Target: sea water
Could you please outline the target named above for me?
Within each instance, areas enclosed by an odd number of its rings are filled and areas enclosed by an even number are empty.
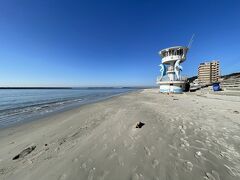
[[[52,113],[62,111],[85,104],[98,101],[127,92],[132,91],[132,89],[122,88],[108,88],[98,89],[90,88],[92,89],[84,88],[75,88],[73,89],[0,89],[0,128],[6,127],[29,121],[43,117]]]

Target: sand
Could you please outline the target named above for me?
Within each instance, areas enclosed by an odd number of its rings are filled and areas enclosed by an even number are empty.
[[[160,94],[157,89],[149,89],[139,92],[135,92],[112,98],[108,100],[88,105],[19,126],[1,130],[0,135],[0,180],[17,180],[56,180],[74,179],[89,180],[101,180],[105,179],[112,180],[141,180],[145,179],[156,180],[201,180],[240,180],[240,97],[222,96],[207,94],[188,93],[179,95],[172,95]],[[30,153],[16,160],[11,159],[25,149],[36,146]],[[140,128],[134,128],[139,121],[146,123]]]

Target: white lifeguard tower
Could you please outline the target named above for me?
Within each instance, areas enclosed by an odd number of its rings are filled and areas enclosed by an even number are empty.
[[[189,48],[184,46],[174,46],[176,47],[172,47],[161,50],[159,53],[162,58],[162,64],[159,65],[161,74],[157,79],[157,83],[160,87],[160,92],[165,93],[182,93],[185,89],[186,79],[185,79],[181,76],[182,66],[179,65],[186,60],[186,56]]]

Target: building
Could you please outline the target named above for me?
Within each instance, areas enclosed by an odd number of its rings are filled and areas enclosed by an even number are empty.
[[[211,84],[215,82],[219,82],[218,81],[220,77],[220,72],[219,61],[210,61],[212,62],[208,62],[202,63],[200,64],[198,70],[198,80],[200,84]]]
[[[171,47],[161,50],[159,53],[162,59],[162,64],[158,65],[160,66],[160,75],[157,79],[157,83],[159,86],[159,91],[162,93],[181,93],[185,90],[186,84],[186,79],[182,77],[181,73],[183,68],[182,69],[181,63],[185,61],[186,60],[186,56],[189,48],[184,46],[174,46],[176,47]]]

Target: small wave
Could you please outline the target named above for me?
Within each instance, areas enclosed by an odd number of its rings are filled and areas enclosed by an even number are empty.
[[[14,94],[17,99],[18,97],[18,104],[11,104],[10,100],[8,105],[6,104],[5,108],[0,109],[0,128],[3,127],[14,124],[14,123],[28,121],[37,117],[41,117],[47,114],[63,110],[66,108],[71,108],[83,104],[95,102],[101,100],[117,95],[128,92],[128,90],[115,90],[111,92],[108,90],[101,90],[103,91],[95,90],[90,91],[86,90],[74,90],[69,93],[69,91],[65,91],[69,94],[63,94],[63,92],[56,94],[37,94],[33,93],[32,97],[35,99],[29,99],[29,97],[23,98],[28,94],[24,94],[24,96],[18,95],[18,96]],[[8,98],[12,95],[8,92],[9,93]],[[73,93],[79,93],[74,95]],[[72,97],[77,96],[79,97]]]
[[[62,101],[57,101],[45,103],[35,104],[30,106],[15,108],[3,110],[0,111],[0,127],[3,126],[24,120],[24,119],[28,119],[35,116],[40,115],[45,115],[45,114],[53,112],[63,108],[67,105],[70,105],[74,103],[80,102],[84,99],[80,98],[82,99],[70,99]]]

